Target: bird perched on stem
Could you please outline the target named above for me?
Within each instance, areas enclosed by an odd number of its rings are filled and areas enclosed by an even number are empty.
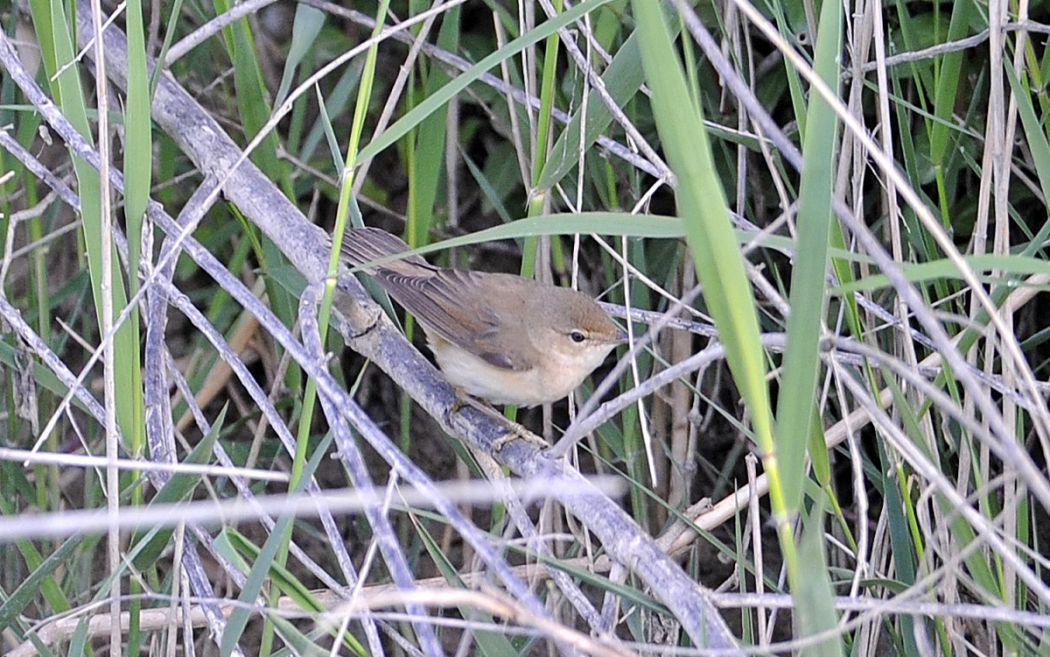
[[[352,228],[345,237],[341,252],[350,263],[372,275],[383,289],[419,321],[440,369],[452,386],[489,403],[529,407],[559,400],[571,393],[627,336],[594,300],[583,293],[510,274],[467,271],[432,266],[417,254],[395,259],[389,257],[411,250],[403,240],[379,228]]]

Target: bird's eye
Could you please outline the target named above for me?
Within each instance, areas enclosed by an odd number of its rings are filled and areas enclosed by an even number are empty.
[[[581,343],[585,341],[586,337],[581,331],[575,330],[570,333],[570,337],[573,342],[577,343]]]

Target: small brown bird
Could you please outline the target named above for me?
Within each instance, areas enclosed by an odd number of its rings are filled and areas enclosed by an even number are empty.
[[[365,227],[348,231],[341,252],[352,265],[364,267],[393,298],[418,319],[427,336],[429,346],[448,381],[466,393],[495,404],[512,404],[526,407],[559,400],[576,388],[627,336],[593,299],[580,292],[509,274],[467,271],[434,267],[417,255],[369,267],[373,261],[410,250],[406,242],[383,230]]]

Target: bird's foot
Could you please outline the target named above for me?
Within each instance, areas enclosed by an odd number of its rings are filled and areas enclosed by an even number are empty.
[[[497,452],[501,450],[508,444],[519,439],[537,446],[541,449],[546,449],[550,447],[547,441],[538,435],[530,431],[519,423],[512,422],[506,418],[502,418],[511,426],[509,430],[491,443],[491,452]]]
[[[550,446],[546,441],[520,424],[509,419],[489,403],[467,394],[457,388],[455,398],[446,414],[446,423],[450,424],[451,417],[467,406],[472,407],[489,416],[507,428],[506,432],[491,444],[490,451],[497,452],[514,440],[520,439],[545,449]]]

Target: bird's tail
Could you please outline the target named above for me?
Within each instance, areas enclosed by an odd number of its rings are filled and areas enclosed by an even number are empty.
[[[370,227],[351,228],[345,236],[342,246],[342,254],[351,265],[356,266],[367,265],[376,260],[390,257],[411,250],[410,246],[398,237],[384,230]],[[397,269],[403,267],[430,267],[423,258],[417,255],[409,255],[401,259],[383,263],[377,268],[390,269]],[[367,271],[374,267],[365,267]]]

